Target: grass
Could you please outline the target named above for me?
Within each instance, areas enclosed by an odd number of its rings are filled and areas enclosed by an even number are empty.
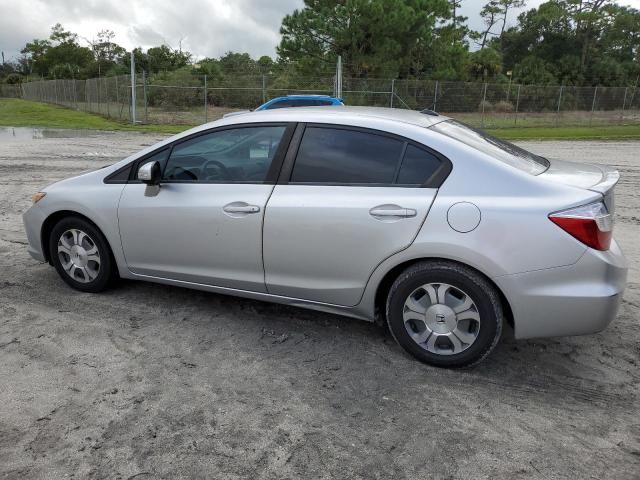
[[[10,98],[0,98],[0,125],[19,127],[40,127],[53,128],[82,129],[136,131],[163,133],[177,133],[191,127],[188,125],[133,125],[108,119],[99,115],[78,111],[55,105]]]
[[[607,140],[640,139],[640,125],[621,125],[618,126],[576,127],[536,127],[514,128],[487,129],[487,132],[493,135],[506,140]]]
[[[132,125],[128,123],[111,120],[99,115],[74,110],[59,106],[48,104],[17,99],[0,98],[0,125],[19,127],[21,126],[55,128],[133,131],[160,133],[180,133],[193,125],[160,124],[148,125]],[[582,127],[529,127],[489,128],[488,132],[498,137],[509,140],[553,140],[560,139],[564,140],[615,139],[640,139],[640,124],[629,125]]]

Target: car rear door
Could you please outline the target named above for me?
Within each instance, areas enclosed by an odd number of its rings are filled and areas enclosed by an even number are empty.
[[[121,239],[126,261],[131,272],[139,275],[262,292],[266,292],[262,259],[262,225],[266,202],[271,195],[293,127],[282,124],[249,124],[218,129],[183,140],[139,162],[136,168],[148,161],[160,161],[164,173],[159,190],[154,191],[134,178],[125,186],[119,203],[118,214]]]
[[[347,306],[356,305],[360,300],[369,277],[377,265],[388,257],[408,247],[416,236],[437,193],[437,187],[450,170],[450,162],[437,154],[413,142],[378,131],[345,126],[308,124],[298,126],[280,178],[267,205],[263,234],[263,250],[266,286],[269,293],[308,300]]]

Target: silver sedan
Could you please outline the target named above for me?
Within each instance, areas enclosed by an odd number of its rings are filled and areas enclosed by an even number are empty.
[[[473,364],[485,358],[498,342],[505,322],[513,326],[516,338],[587,334],[603,330],[615,316],[626,284],[627,263],[612,235],[617,171],[592,165],[547,160],[440,115],[401,110],[347,107],[339,109],[302,108],[246,113],[203,125],[158,143],[111,166],[50,185],[34,195],[32,207],[23,215],[31,254],[36,260],[50,262],[69,285],[84,292],[101,292],[117,278],[137,279],[299,306],[384,323],[400,345],[417,359],[436,366],[456,367]]]

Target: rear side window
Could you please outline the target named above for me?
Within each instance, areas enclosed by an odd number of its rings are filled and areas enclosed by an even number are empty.
[[[482,152],[494,158],[533,175],[538,175],[544,172],[550,165],[548,160],[510,143],[493,137],[483,132],[453,120],[448,120],[434,125],[430,128],[440,133],[457,140]]]
[[[419,186],[428,182],[441,167],[442,163],[435,155],[423,149],[418,148],[412,145],[408,145],[399,171],[396,183],[403,185]]]
[[[385,136],[353,130],[318,127],[307,127],[302,138],[291,177],[290,183],[353,184],[392,184],[404,147],[404,142]]]

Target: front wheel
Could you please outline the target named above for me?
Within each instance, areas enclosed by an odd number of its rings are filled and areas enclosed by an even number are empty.
[[[398,277],[390,289],[387,301],[387,320],[390,331],[396,340],[406,351],[423,362],[440,367],[460,367],[472,365],[481,361],[490,353],[498,342],[502,331],[503,309],[498,292],[485,277],[469,267],[451,262],[439,261],[426,261],[411,266]]]
[[[105,237],[94,225],[79,217],[66,217],[59,221],[52,230],[49,241],[50,258],[58,273],[65,282],[77,290],[95,293],[105,290],[110,284],[114,276],[115,268],[111,253]]]

